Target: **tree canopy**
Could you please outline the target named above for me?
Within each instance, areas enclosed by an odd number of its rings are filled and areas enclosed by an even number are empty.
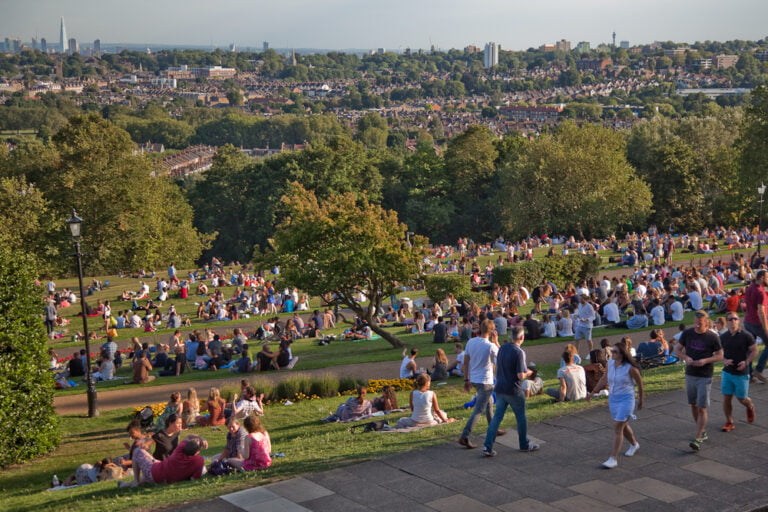
[[[407,226],[399,222],[395,212],[381,208],[364,197],[352,193],[331,194],[324,200],[318,200],[317,195],[294,182],[282,200],[287,216],[278,226],[272,241],[272,251],[266,254],[266,261],[280,266],[282,279],[312,295],[323,295],[330,306],[336,304],[349,307],[362,319],[368,322],[372,330],[396,347],[401,347],[402,343],[396,336],[380,327],[376,319],[377,313],[384,300],[396,292],[398,284],[409,284],[418,277],[425,239],[417,236],[410,247],[406,240]],[[360,301],[360,293],[364,294],[368,301]]]

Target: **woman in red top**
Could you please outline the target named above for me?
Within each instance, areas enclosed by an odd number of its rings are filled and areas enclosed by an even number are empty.
[[[196,419],[197,424],[201,426],[209,426],[222,425],[225,423],[226,419],[224,415],[225,404],[225,400],[220,397],[220,392],[218,388],[212,387],[210,390],[207,402],[208,416],[198,416]]]

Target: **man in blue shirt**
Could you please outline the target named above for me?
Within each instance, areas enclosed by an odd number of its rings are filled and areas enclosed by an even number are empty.
[[[527,436],[526,400],[522,382],[533,373],[527,368],[525,354],[520,347],[524,341],[525,335],[524,329],[518,325],[511,329],[511,341],[506,343],[499,349],[496,360],[497,372],[495,389],[496,397],[496,407],[494,416],[488,428],[484,445],[483,455],[487,457],[494,457],[496,453],[493,447],[497,435],[497,431],[505,415],[507,406],[511,406],[516,418],[520,450],[526,452],[536,451],[540,448],[538,444],[530,442]]]

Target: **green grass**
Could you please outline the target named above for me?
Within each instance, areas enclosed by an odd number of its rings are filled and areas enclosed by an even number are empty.
[[[357,462],[452,441],[459,435],[469,411],[459,407],[471,397],[461,389],[461,379],[451,379],[446,386],[434,386],[442,408],[459,422],[406,434],[363,434],[352,436],[344,424],[320,424],[321,420],[341,402],[341,398],[333,398],[299,402],[291,406],[268,405],[263,421],[272,439],[273,452],[285,452],[286,458],[276,458],[272,467],[261,472],[221,477],[206,477],[201,480],[170,485],[144,486],[137,489],[117,489],[116,482],[106,482],[55,492],[47,492],[53,473],[63,480],[82,463],[93,463],[104,457],[113,457],[124,453],[123,442],[127,440],[124,430],[131,416],[131,409],[109,411],[94,419],[71,416],[63,417],[63,444],[52,453],[23,465],[0,471],[0,494],[5,511],[114,511],[159,508],[195,500],[202,500],[273,481],[325,470]],[[531,423],[605,404],[605,400],[557,404],[544,395],[529,399],[528,419]],[[644,373],[646,391],[652,393],[681,389],[683,380],[683,366],[655,368]],[[226,431],[198,428],[191,431],[205,437],[211,445],[204,455],[211,455],[223,449]],[[555,387],[556,365],[541,365],[547,387]],[[399,392],[398,397],[401,406],[408,404],[408,392]],[[514,426],[514,416],[508,413],[503,426]],[[391,424],[404,413],[387,416]],[[537,428],[534,423],[528,427],[534,436]]]

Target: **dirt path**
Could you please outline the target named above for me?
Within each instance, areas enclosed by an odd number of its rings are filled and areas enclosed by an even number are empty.
[[[98,408],[103,411],[143,405],[167,401],[173,391],[184,391],[189,387],[196,387],[199,397],[205,397],[209,387],[238,386],[243,375],[231,373],[229,377],[181,383],[170,382],[164,385],[127,388],[111,391],[98,392]],[[277,382],[298,372],[312,376],[332,373],[340,377],[348,376],[369,379],[396,378],[399,374],[400,360],[382,362],[341,365],[320,369],[302,371],[300,367],[293,371],[274,372],[263,374],[249,374],[250,378],[258,377],[268,379],[273,382]],[[528,361],[540,364],[554,364],[558,362],[567,341],[534,346],[523,346],[526,352]],[[82,394],[56,397],[53,402],[59,415],[87,414],[86,394]],[[635,348],[641,341],[647,341],[647,332],[635,332],[631,334]],[[433,365],[433,356],[426,356],[416,359],[420,367],[429,368]],[[616,330],[617,334],[607,336],[611,343],[617,342],[627,331]],[[664,328],[668,340],[678,331],[676,327]],[[581,355],[587,350],[582,343]],[[546,378],[555,377],[546,374]],[[599,337],[594,343],[599,344]]]

